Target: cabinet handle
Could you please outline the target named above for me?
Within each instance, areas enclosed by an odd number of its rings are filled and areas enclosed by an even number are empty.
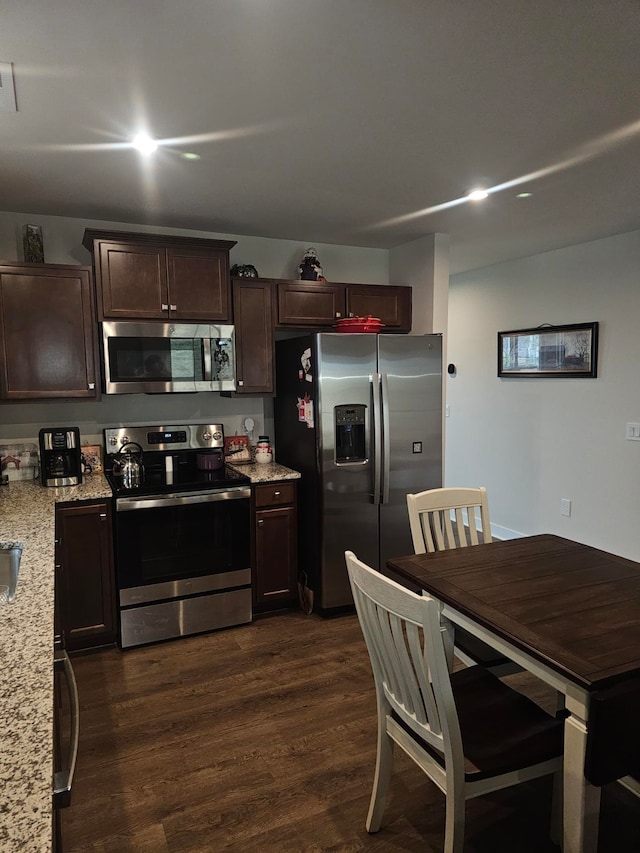
[[[99,516],[100,520],[106,520],[107,516],[107,514],[105,513],[99,513]]]
[[[242,380],[238,380],[238,386],[242,386],[244,385],[244,381]]]
[[[263,519],[259,519],[261,520],[258,520],[257,524],[259,525],[263,525],[264,524],[264,520]]]
[[[169,305],[166,303],[162,303],[161,305],[161,309],[164,311],[168,311],[169,309]]]
[[[341,318],[342,316],[341,312],[336,312],[335,315],[336,318]]]
[[[171,311],[176,311],[177,309],[177,305],[171,303],[169,307]]]
[[[275,491],[274,494],[275,497],[277,497],[281,495],[281,492],[279,491]]]
[[[88,389],[90,390],[94,390],[95,388],[95,383],[89,383],[88,385]]]

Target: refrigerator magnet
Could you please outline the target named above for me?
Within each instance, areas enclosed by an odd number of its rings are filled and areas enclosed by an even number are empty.
[[[314,427],[314,413],[313,400],[309,399],[305,401],[304,406],[305,420],[308,428],[313,429]]]
[[[309,382],[313,381],[311,370],[311,348],[306,348],[303,353],[300,360],[302,365],[305,380]]]

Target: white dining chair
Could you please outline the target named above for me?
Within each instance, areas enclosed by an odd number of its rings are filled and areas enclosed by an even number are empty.
[[[485,487],[444,487],[407,495],[407,505],[414,553],[421,554],[461,547],[465,547],[492,542],[487,492]],[[519,667],[486,644],[463,629],[456,628],[454,654],[467,665],[479,663],[492,669],[495,674],[506,675],[520,671]]]
[[[380,828],[392,773],[394,744],[404,750],[441,790],[446,797],[444,853],[463,853],[466,800],[548,774],[555,774],[552,834],[558,839],[563,741],[563,724],[543,711],[540,707],[480,666],[464,668],[450,674],[448,664],[438,602],[425,595],[418,595],[371,569],[348,550],[345,557],[356,609],[372,665],[377,700],[378,726],[376,768],[366,827],[371,834]]]
[[[433,489],[407,495],[407,501],[414,552],[418,554],[478,544],[482,541],[487,543],[492,541],[487,492],[485,487],[471,488],[455,488],[447,487]]]

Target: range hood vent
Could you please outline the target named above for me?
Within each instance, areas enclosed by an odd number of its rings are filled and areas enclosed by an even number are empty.
[[[0,111],[17,112],[17,107],[16,102],[12,63],[8,62],[0,62]]]

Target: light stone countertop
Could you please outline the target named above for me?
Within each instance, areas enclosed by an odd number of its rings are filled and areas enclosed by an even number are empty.
[[[227,463],[232,469],[250,478],[252,484],[256,484],[291,479],[301,479],[301,473],[274,462],[268,463],[253,463],[234,465]]]
[[[37,482],[12,482],[0,488],[0,542],[19,541],[23,546],[15,602],[0,607],[0,717],[2,721],[2,737],[0,743],[0,852],[5,853],[50,853],[52,837],[53,707],[54,574],[55,504],[61,502],[110,498],[111,491],[103,475],[91,475],[79,487],[45,488]]]
[[[53,684],[55,507],[56,503],[111,498],[110,486],[101,474],[86,477],[80,486],[59,488],[44,488],[37,482],[12,482],[0,488],[0,542],[20,542],[23,548],[15,601],[0,608],[0,717],[3,721],[0,749],[0,852],[5,853],[47,853],[51,850],[53,751]],[[300,473],[276,463],[229,466],[250,478],[252,484],[300,478]]]

